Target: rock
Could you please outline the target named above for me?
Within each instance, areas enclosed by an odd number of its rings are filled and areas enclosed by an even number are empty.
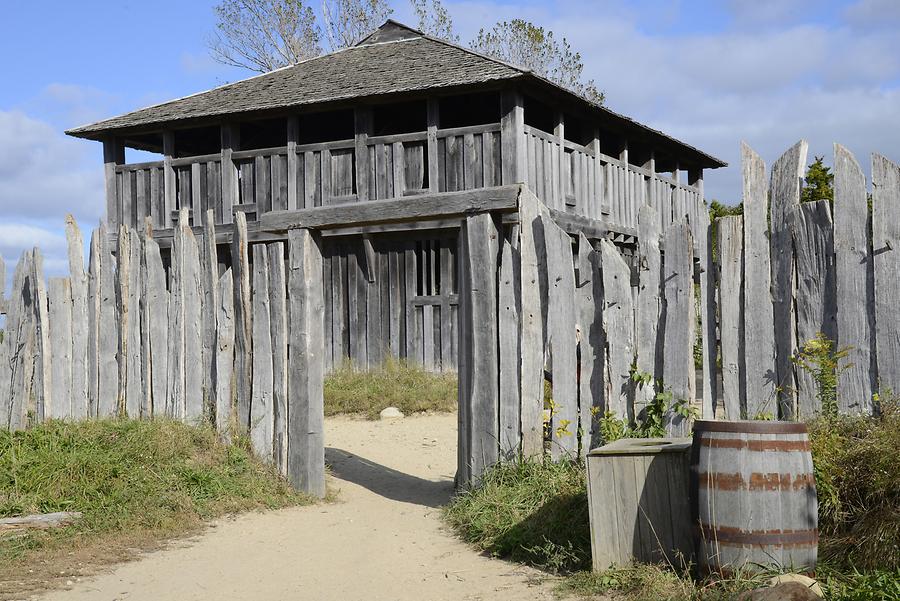
[[[785,582],[770,587],[752,590],[742,593],[737,597],[736,601],[817,601],[821,598],[804,585],[798,582]]]
[[[773,577],[769,582],[769,586],[773,587],[779,584],[789,582],[796,582],[801,584],[821,598],[824,598],[824,593],[819,583],[814,579],[804,575],[792,573],[790,574],[784,574]]]
[[[380,419],[384,420],[405,418],[405,416],[398,408],[394,407],[387,407],[380,412]]]

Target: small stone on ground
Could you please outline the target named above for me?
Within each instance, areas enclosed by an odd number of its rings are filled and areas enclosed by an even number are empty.
[[[406,417],[398,408],[394,407],[387,407],[380,412],[380,419],[384,420],[389,419],[398,419]]]

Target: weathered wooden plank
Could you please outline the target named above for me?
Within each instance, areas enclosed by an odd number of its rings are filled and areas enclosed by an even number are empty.
[[[635,338],[636,368],[641,380],[635,382],[634,415],[639,418],[644,410],[655,398],[657,381],[662,378],[662,334],[664,330],[661,293],[662,260],[660,250],[660,241],[661,231],[658,213],[651,206],[645,205],[639,209],[638,224],[638,258],[639,280],[636,303],[636,334]]]
[[[234,420],[233,386],[234,370],[234,344],[235,330],[234,307],[234,286],[232,276],[232,271],[229,267],[218,281],[217,334],[216,357],[216,386],[215,425],[220,437],[226,441],[230,440],[235,427]]]
[[[219,280],[214,211],[209,208],[204,221],[202,238],[199,242],[200,246],[201,355],[202,387],[205,408],[212,409],[216,408],[216,369],[217,325],[216,321],[219,305]],[[208,415],[215,415],[214,411],[208,411]]]
[[[829,202],[825,200],[798,204],[787,218],[793,242],[796,274],[796,305],[797,349],[801,348],[821,333],[833,341],[836,337],[836,304],[833,228]],[[804,419],[812,418],[822,408],[818,398],[816,382],[811,372],[801,369],[796,374],[797,385],[797,411],[791,415]]]
[[[900,167],[881,155],[872,154],[873,207],[872,224],[875,294],[875,338],[878,375],[878,383],[881,390],[900,391],[900,316],[896,308],[896,299],[900,297],[900,273],[897,256],[900,251]]]
[[[796,322],[793,304],[794,283],[793,278],[794,267],[790,233],[788,225],[789,216],[800,201],[800,189],[807,156],[807,142],[800,141],[782,155],[772,166],[769,194],[770,206],[773,315],[776,355],[775,370],[780,416],[786,419],[795,418],[797,379],[792,359],[796,352]]]
[[[502,244],[498,297],[499,307],[498,317],[499,355],[499,406],[500,458],[509,461],[519,458],[521,440],[520,353],[520,337],[519,320],[521,284],[519,280],[520,270],[518,251],[504,237]],[[518,237],[518,231],[512,234]]]
[[[415,315],[412,303],[413,298],[417,296],[416,269],[417,256],[414,243],[407,242],[404,249],[404,281],[405,285],[404,314],[406,351],[405,355],[408,361],[421,365],[422,363],[420,331],[416,328]]]
[[[557,226],[546,211],[542,216],[546,248],[548,279],[548,297],[549,307],[547,323],[549,349],[552,365],[552,388],[551,455],[555,458],[574,455],[578,450],[577,428],[578,420],[578,401],[575,285],[572,244],[570,236]]]
[[[32,296],[32,305],[34,313],[34,368],[31,394],[34,407],[36,421],[40,423],[47,419],[55,418],[51,385],[51,362],[50,339],[47,294],[46,286],[43,274],[43,258],[39,248],[35,247],[32,252],[31,272],[29,276],[29,292]]]
[[[578,410],[579,416],[580,453],[583,457],[598,441],[597,422],[603,409],[603,387],[605,356],[605,344],[602,328],[602,316],[599,306],[602,299],[602,280],[599,268],[599,255],[593,249],[587,238],[582,233],[578,241],[578,275],[576,297],[578,316],[579,380]]]
[[[245,215],[239,212],[235,217],[233,237],[231,247],[231,255],[234,291],[235,355],[234,377],[235,385],[234,390],[237,432],[245,432],[249,425],[252,366],[252,319],[250,285],[250,269],[248,253],[247,228]]]
[[[113,269],[114,260],[109,250],[109,238],[105,224],[101,225],[92,235],[91,246],[89,295],[89,374],[91,378],[90,401],[93,411],[91,415],[102,417],[116,415],[119,382],[118,377],[117,353],[118,345],[115,277]]]
[[[288,417],[288,479],[298,489],[318,497],[325,497],[324,450],[323,352],[322,291],[322,258],[320,242],[310,230],[290,230],[288,235],[289,255],[289,333],[290,356],[289,385],[291,405]]]
[[[288,322],[286,294],[287,287],[284,244],[279,242],[267,245],[269,276],[269,304],[270,318],[272,373],[273,458],[275,466],[282,475],[287,475],[287,424],[288,402]]]
[[[665,257],[663,267],[663,280],[665,304],[665,326],[663,350],[663,377],[664,391],[672,393],[672,403],[693,403],[695,395],[695,371],[693,359],[693,348],[696,338],[695,327],[696,321],[695,298],[693,284],[693,240],[690,228],[686,223],[676,223],[665,230]],[[670,411],[667,415],[667,432],[674,436],[685,436],[690,425],[678,414]]]
[[[406,353],[401,353],[401,342],[400,333],[404,312],[402,288],[400,283],[401,275],[401,251],[393,244],[388,251],[389,286],[388,291],[388,296],[390,320],[389,332],[390,338],[390,351],[392,357],[399,358]]]
[[[381,291],[386,284],[383,277],[379,277],[382,263],[386,267],[387,258],[375,252],[371,238],[364,238],[363,243],[366,266],[365,296],[366,302],[366,341],[368,365],[370,369],[375,368],[383,362],[386,346],[383,317],[387,314],[387,307],[383,307]]]
[[[633,419],[633,389],[630,370],[634,359],[634,314],[630,280],[630,268],[613,243],[607,240],[601,240],[600,245],[603,286],[603,320],[607,345],[607,361],[606,368],[608,376],[604,397],[607,402],[604,409],[620,419]]]
[[[88,371],[87,367],[88,345],[88,279],[84,269],[84,246],[82,235],[73,216],[67,215],[65,220],[72,307],[72,356],[71,399],[71,415],[73,419],[82,419],[88,414]]]
[[[204,405],[203,382],[203,370],[196,368],[195,361],[202,357],[201,276],[199,245],[189,225],[189,214],[182,209],[179,218],[179,230],[183,230],[182,244],[175,247],[175,255],[182,252],[182,283],[184,322],[184,417],[191,423],[196,423],[206,418],[208,414]]]
[[[295,211],[274,211],[261,216],[259,232],[281,232],[294,228],[332,228],[394,222],[404,222],[463,215],[482,211],[511,212],[516,209],[521,186],[515,185],[456,192],[417,195],[414,203],[406,199],[389,199],[349,205],[340,205]]]
[[[742,146],[742,164],[744,223],[744,291],[744,342],[746,385],[746,412],[748,418],[752,419],[763,414],[777,416],[778,408],[776,395],[774,327],[770,288],[771,284],[768,205],[765,178],[765,165],[761,158],[744,142]]]
[[[2,346],[6,355],[4,365],[8,367],[2,390],[2,425],[13,431],[25,428],[28,423],[28,413],[30,397],[30,386],[34,363],[33,354],[34,338],[32,296],[26,292],[33,258],[32,251],[24,251],[15,268],[4,328],[4,342]]]
[[[835,143],[834,180],[834,245],[835,255],[837,348],[847,349],[847,367],[838,380],[837,388],[838,404],[842,413],[857,414],[870,414],[872,406],[872,394],[877,389],[874,356],[875,306],[873,260],[868,238],[868,212],[865,176],[854,156],[843,146]]]
[[[496,463],[499,457],[499,409],[498,386],[499,367],[497,341],[497,306],[498,228],[494,218],[487,213],[467,217],[461,236],[466,251],[460,273],[462,277],[460,293],[461,314],[460,331],[468,332],[461,344],[461,354],[466,356],[465,371],[460,372],[460,380],[466,382],[459,404],[466,407],[466,428],[468,436],[461,436],[460,447],[468,450],[465,463],[470,471],[466,483],[478,480],[486,468]]]
[[[717,223],[718,273],[719,305],[720,314],[719,323],[721,342],[721,356],[723,387],[723,397],[725,418],[729,420],[746,419],[746,408],[744,362],[744,324],[743,253],[743,217],[739,215],[720,218]]]
[[[362,339],[360,341],[359,304],[357,280],[360,276],[358,264],[358,258],[355,247],[347,255],[347,324],[348,328],[349,356],[351,362],[356,369],[366,369],[361,359],[363,354],[362,348],[365,343],[364,329]]]
[[[287,210],[294,210],[300,208],[302,203],[298,203],[298,188],[299,158],[296,149],[300,134],[299,127],[299,117],[295,115],[287,117],[287,153],[286,160]]]
[[[253,249],[252,330],[252,386],[250,410],[250,438],[253,450],[262,461],[270,464],[273,460],[273,436],[274,422],[273,399],[273,368],[268,256],[265,245],[255,245]]]
[[[143,253],[141,269],[143,308],[143,317],[142,329],[145,333],[143,344],[145,395],[145,406],[141,413],[146,417],[171,415],[168,400],[167,380],[168,376],[168,347],[169,327],[168,323],[169,295],[166,288],[166,275],[161,258],[158,244],[149,236],[145,235],[143,239]]]
[[[141,247],[136,232],[123,224],[120,228],[118,239],[117,260],[118,298],[119,367],[120,397],[118,403],[120,411],[132,418],[138,418],[144,402],[141,364],[140,279]]]
[[[715,268],[712,253],[712,231],[709,212],[700,195],[692,203],[696,214],[694,232],[700,269],[699,312],[701,319],[702,365],[702,395],[703,401],[701,416],[705,419],[714,419],[718,396],[716,359],[718,355],[717,348],[717,314],[714,274]]]
[[[55,399],[52,417],[59,419],[73,419],[72,370],[72,307],[71,286],[68,278],[50,278],[48,284],[48,318],[49,328],[50,380],[51,398]]]
[[[368,137],[371,133],[372,125],[372,110],[368,107],[355,107],[354,112],[354,147],[356,170],[357,192],[360,201],[371,200],[375,197],[369,194],[373,183],[370,179],[370,156],[368,150]]]
[[[527,187],[520,198],[519,209],[520,227],[519,232],[520,276],[520,346],[521,360],[520,375],[522,451],[524,457],[535,457],[543,454],[544,359],[545,340],[544,315],[546,311],[547,288],[546,275],[546,255],[541,210],[547,210]],[[460,345],[465,333],[460,313]]]

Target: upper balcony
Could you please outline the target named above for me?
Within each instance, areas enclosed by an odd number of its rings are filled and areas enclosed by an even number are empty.
[[[702,169],[690,169],[684,183],[678,163],[652,147],[588,125],[578,117],[549,109],[548,105],[513,94],[510,101],[501,92],[427,99],[397,104],[360,106],[339,110],[162,132],[106,142],[108,222],[112,230],[122,223],[141,229],[149,222],[158,237],[166,238],[182,208],[189,210],[192,225],[199,228],[211,208],[217,225],[231,224],[236,211],[244,212],[251,224],[266,212],[408,197],[427,193],[466,190],[524,181],[550,209],[595,220],[625,241],[635,233],[638,210],[643,203],[657,207],[663,226],[686,216],[693,221],[703,209]],[[123,145],[162,149],[164,160],[125,164]]]

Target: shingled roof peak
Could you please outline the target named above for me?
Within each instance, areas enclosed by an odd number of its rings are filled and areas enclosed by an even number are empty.
[[[354,47],[366,46],[378,43],[397,41],[427,37],[425,33],[412,27],[398,21],[391,19],[387,19],[383,24],[356,43]]]

